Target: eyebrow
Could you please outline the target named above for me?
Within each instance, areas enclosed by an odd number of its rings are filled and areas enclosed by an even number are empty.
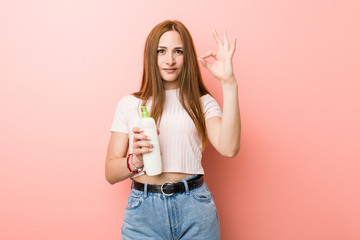
[[[162,48],[167,49],[167,47],[163,46],[158,46],[158,48]],[[176,47],[173,49],[183,49],[183,47]]]

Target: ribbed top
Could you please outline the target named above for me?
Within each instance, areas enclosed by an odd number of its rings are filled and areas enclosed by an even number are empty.
[[[163,172],[178,172],[192,174],[205,174],[201,163],[202,153],[202,145],[201,136],[197,131],[195,125],[190,117],[179,101],[179,92],[177,88],[172,90],[166,90],[166,98],[159,128],[160,133],[159,138],[160,148],[162,159]],[[137,107],[140,106],[140,101],[135,97],[131,95],[124,97],[120,100],[116,110],[113,123],[111,127],[110,131],[124,132],[129,133],[129,151],[133,152],[132,145],[133,140],[132,127],[139,126],[138,122],[140,118]],[[201,101],[205,115],[205,119],[215,116],[222,116],[221,110],[215,99],[208,95],[203,95]],[[151,110],[151,100],[146,103],[149,113]],[[144,174],[140,173],[132,177],[134,177]]]

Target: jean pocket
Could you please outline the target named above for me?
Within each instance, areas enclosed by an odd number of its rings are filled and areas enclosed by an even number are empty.
[[[130,196],[128,198],[128,202],[126,206],[126,209],[129,210],[139,208],[143,200],[142,194],[138,192],[132,191],[131,190]]]
[[[190,191],[191,196],[196,200],[200,202],[209,203],[211,202],[213,198],[212,194],[208,188],[206,184],[207,183],[203,183],[203,185],[197,188]]]

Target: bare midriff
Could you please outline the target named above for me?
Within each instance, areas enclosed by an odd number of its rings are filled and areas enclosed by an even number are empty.
[[[149,176],[145,174],[134,178],[134,180],[138,182],[151,184],[156,185],[161,185],[166,182],[168,181],[173,183],[179,181],[188,177],[192,176],[194,174],[176,173],[162,173],[162,174],[154,176]]]

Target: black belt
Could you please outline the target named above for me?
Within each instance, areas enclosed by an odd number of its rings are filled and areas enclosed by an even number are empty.
[[[166,196],[171,196],[176,193],[181,193],[186,191],[185,184],[181,181],[174,183],[170,182],[166,182],[162,185],[154,185],[148,184],[147,187],[147,192],[158,193],[162,193]],[[204,175],[198,175],[190,180],[186,180],[189,190],[189,191],[201,186],[204,182]],[[144,191],[145,187],[145,184],[138,182],[134,180],[132,185],[134,189],[141,190],[139,191]]]

